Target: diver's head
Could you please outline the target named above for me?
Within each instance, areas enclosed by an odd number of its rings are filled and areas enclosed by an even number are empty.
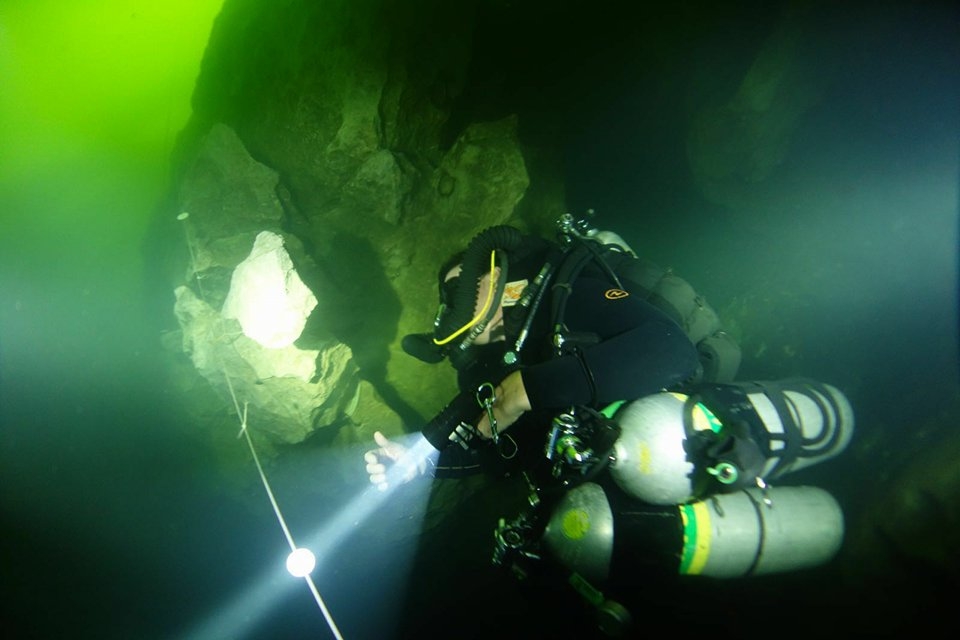
[[[487,229],[476,236],[466,250],[453,255],[441,266],[438,273],[439,307],[435,317],[432,334],[417,334],[405,336],[402,346],[406,352],[426,362],[435,363],[447,357],[455,367],[464,362],[471,347],[491,344],[504,340],[507,336],[504,307],[516,303],[522,292],[530,265],[542,259],[543,240],[521,235],[517,229],[507,226],[496,226]],[[508,283],[508,275],[517,281]]]
[[[483,345],[506,339],[503,318],[503,286],[498,286],[501,277],[506,278],[506,271],[494,263],[493,268],[481,276],[475,286],[477,293],[473,307],[473,315],[467,327],[469,334],[464,338],[470,340],[469,345]],[[448,270],[443,276],[440,286],[442,304],[445,297],[450,300],[450,312],[454,311],[455,290],[460,286],[469,286],[470,282],[462,280],[463,266],[458,263]],[[445,339],[442,335],[434,335],[434,341],[439,342]],[[450,292],[445,296],[444,291]]]
[[[506,272],[504,267],[497,264],[496,255],[492,255],[491,270],[478,273],[474,278],[464,274],[463,260],[465,252],[461,251],[448,258],[441,266],[437,275],[439,301],[432,332],[406,335],[401,343],[405,352],[427,363],[437,363],[448,357],[456,368],[471,346],[488,344],[493,341],[504,339],[502,301],[502,287],[497,287]]]

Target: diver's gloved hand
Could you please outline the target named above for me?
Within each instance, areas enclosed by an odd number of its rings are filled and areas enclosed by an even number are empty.
[[[377,430],[373,435],[378,448],[365,452],[364,458],[369,479],[379,490],[384,491],[389,488],[391,483],[405,484],[426,472],[426,461],[412,462],[405,446],[390,440]]]

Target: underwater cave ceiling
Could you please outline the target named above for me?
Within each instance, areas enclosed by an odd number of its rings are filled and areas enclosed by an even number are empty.
[[[193,99],[194,114],[176,150],[177,179],[169,221],[184,213],[176,238],[187,236],[191,252],[176,252],[173,283],[179,329],[166,343],[189,355],[197,371],[225,395],[228,391],[221,366],[257,410],[261,429],[279,443],[297,443],[329,425],[340,439],[368,441],[373,428],[396,434],[408,422],[436,412],[455,392],[451,369],[423,364],[401,353],[401,336],[429,329],[436,307],[436,266],[485,227],[504,223],[547,234],[565,208],[564,145],[591,121],[617,85],[648,82],[650,74],[671,74],[684,64],[683,52],[719,17],[713,4],[639,10],[628,3],[361,0],[270,3],[227,0],[211,34]],[[816,101],[817,90],[798,62],[799,25],[773,11],[748,7],[763,34],[728,100],[690,114],[686,127],[690,169],[707,197],[735,201],[738,187],[761,178],[776,165],[800,115]],[[282,300],[292,279],[302,280],[317,299],[296,342],[278,350],[249,338],[235,319],[224,318],[220,309],[239,284],[235,271],[250,256],[259,233],[274,233],[285,241],[270,263],[293,265],[272,275]],[[658,122],[637,122],[638,130],[653,131]]]

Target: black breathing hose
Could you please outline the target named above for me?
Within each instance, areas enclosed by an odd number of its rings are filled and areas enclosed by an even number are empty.
[[[461,268],[460,279],[455,293],[451,312],[441,319],[435,337],[439,340],[446,338],[471,321],[475,310],[475,302],[477,298],[480,278],[489,268],[489,256],[492,251],[498,250],[511,251],[519,247],[522,241],[522,235],[518,229],[504,224],[485,229],[473,238],[465,252]]]

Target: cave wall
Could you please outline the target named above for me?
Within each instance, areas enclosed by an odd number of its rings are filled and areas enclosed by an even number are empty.
[[[563,190],[556,159],[548,152],[520,142],[517,114],[501,112],[459,123],[451,135],[450,118],[468,75],[477,2],[289,2],[269,4],[237,0],[226,2],[211,35],[193,101],[195,114],[180,140],[176,156],[178,173],[167,217],[186,210],[201,233],[206,218],[195,203],[220,198],[236,187],[193,180],[208,152],[211,130],[232,130],[250,160],[276,174],[275,199],[281,212],[271,224],[295,246],[294,261],[319,302],[308,323],[305,339],[331,334],[348,346],[362,379],[360,407],[351,402],[346,422],[325,414],[315,427],[357,425],[363,433],[347,437],[367,440],[373,428],[397,431],[404,420],[412,427],[438,410],[455,392],[452,370],[446,365],[426,365],[404,354],[398,345],[405,334],[429,330],[436,307],[436,271],[439,264],[487,226],[504,223],[544,231],[563,210]],[[188,269],[171,269],[176,281]],[[364,428],[362,415],[377,416]]]

